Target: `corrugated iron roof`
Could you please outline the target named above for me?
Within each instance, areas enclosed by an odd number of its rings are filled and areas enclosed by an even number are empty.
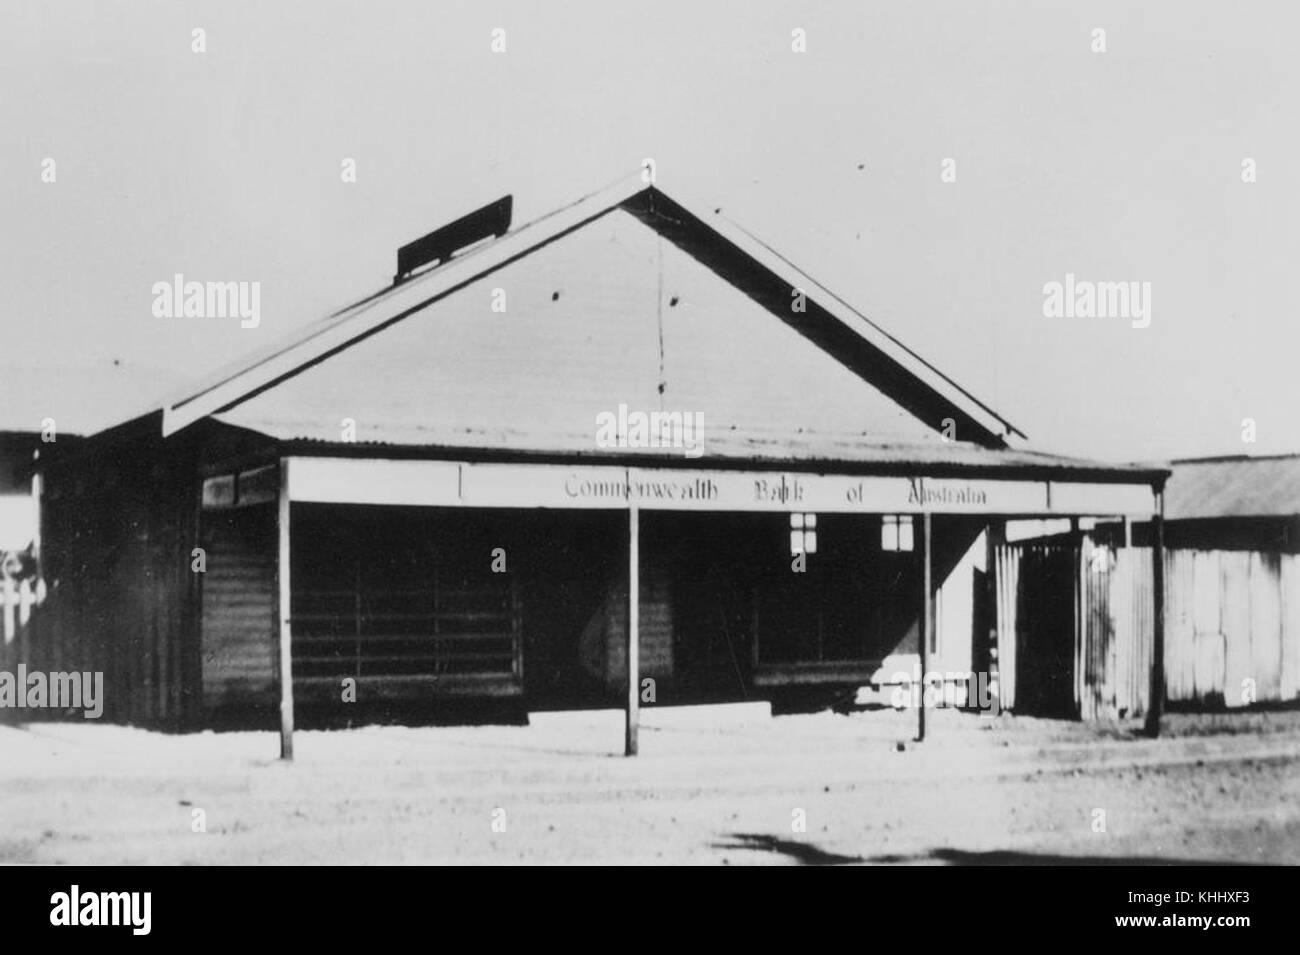
[[[1027,452],[1000,454],[971,440],[944,442],[934,425],[919,419],[691,256],[619,209],[580,232],[461,289],[459,293],[214,416],[218,421],[282,440],[338,444],[348,420],[357,444],[408,449],[428,448],[602,459],[640,455],[667,461],[685,456],[683,448],[606,450],[597,447],[598,420],[603,414],[667,412],[693,416],[692,444],[711,460],[929,467],[954,470],[1028,468],[1106,474],[1125,469]],[[491,308],[495,292],[507,293],[501,313]]]
[[[1167,520],[1237,517],[1285,517],[1300,516],[1300,454],[1265,457],[1240,456],[1181,460],[1173,463],[1173,473],[1166,486],[1165,515]]]
[[[920,404],[938,406],[974,430],[984,430],[992,443],[1002,443],[1021,432],[901,343],[760,242],[727,221],[716,209],[706,220],[641,180],[638,173],[541,219],[481,245],[380,292],[266,350],[239,366],[218,374],[163,405],[163,432],[168,435],[202,418],[222,412],[381,331],[616,210],[624,209],[714,270],[745,289],[756,300],[822,347],[839,349],[838,360],[861,375],[867,369],[890,382],[891,397],[913,410]],[[791,290],[802,290],[809,303],[804,313],[790,315]]]
[[[918,473],[1029,474],[1048,479],[1147,482],[1168,473],[1157,465],[1115,465],[1008,448],[1019,431],[879,327],[715,209],[705,219],[636,176],[420,272],[305,329],[161,404],[164,435],[207,417],[291,443],[339,446],[341,418],[356,419],[356,447],[393,449],[392,455],[465,452],[592,459],[685,458],[680,449],[601,449],[595,444],[595,416],[626,401],[632,411],[705,412],[704,457],[684,459],[684,466],[755,461],[773,464],[868,466]],[[511,307],[496,315],[487,293],[508,283]],[[943,441],[937,432],[948,415],[958,420],[958,441]],[[797,292],[807,296],[807,309],[790,308]]]
[[[554,434],[586,434],[585,441],[555,450],[587,450],[595,445],[598,417],[619,411],[684,413],[700,424],[705,445],[714,433],[778,437],[808,431],[869,435],[873,441],[939,442],[938,424],[922,421],[713,272],[621,210],[581,231],[462,289],[458,293],[244,401],[220,416],[228,424],[337,439],[343,419],[355,421],[358,440],[399,441],[421,433],[430,441],[465,432],[511,435],[526,447],[544,446]],[[498,292],[503,312],[491,308]]]
[[[383,429],[384,439],[340,444],[338,430],[317,419],[261,421],[218,414],[215,419],[287,442],[326,445],[331,451],[371,449],[400,456],[434,450],[447,459],[490,452],[511,458],[546,458],[587,459],[594,464],[616,463],[628,459],[656,459],[657,464],[701,468],[713,465],[733,466],[749,461],[805,467],[864,467],[919,474],[961,473],[1030,476],[1051,480],[1119,480],[1142,484],[1167,474],[1167,467],[1157,464],[1116,464],[1017,449],[989,448],[966,442],[882,442],[864,434],[801,433],[797,435],[726,432],[709,436],[702,445],[703,457],[689,458],[677,448],[596,448],[591,433],[468,429],[442,430],[414,425]]]

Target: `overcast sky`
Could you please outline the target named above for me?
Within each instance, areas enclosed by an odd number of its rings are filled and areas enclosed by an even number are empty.
[[[4,2],[0,35],[0,359],[80,364],[111,358],[200,374],[390,282],[397,246],[501,194],[514,193],[517,224],[602,186],[653,156],[663,190],[708,202],[779,250],[1026,431],[1041,449],[1116,459],[1300,450],[1300,338],[1297,303],[1300,59],[1295,53],[1296,4],[1145,3],[739,3],[101,3]],[[151,286],[181,271],[188,279],[260,281],[262,324],[155,319]],[[1151,282],[1151,326],[1140,330],[1123,318],[1044,318],[1043,286],[1070,273],[1081,280]],[[1242,419],[1256,420],[1258,443],[1242,443]],[[356,159],[357,183],[342,182],[342,159]],[[192,29],[206,30],[206,53],[192,52]],[[1243,159],[1256,161],[1257,182],[1242,182]],[[493,29],[505,29],[506,52],[491,51]],[[792,51],[792,30],[806,31],[806,53]],[[955,159],[956,182],[940,180],[944,159]],[[44,159],[55,159],[56,181],[41,182]],[[1105,29],[1105,53],[1093,52],[1095,28]]]

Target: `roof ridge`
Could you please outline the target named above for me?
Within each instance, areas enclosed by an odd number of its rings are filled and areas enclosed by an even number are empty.
[[[980,442],[997,447],[1024,433],[889,331],[809,275],[782,254],[728,218],[707,220],[694,210],[713,209],[711,205],[678,203],[639,169],[497,237],[470,245],[466,251],[397,281],[339,311],[296,328],[260,349],[214,371],[161,403],[163,436],[177,432],[202,418],[225,411],[302,372],[316,364],[617,209],[623,208],[662,236],[666,234],[652,215],[649,222],[638,207],[641,200],[653,212],[657,195],[691,219],[687,243],[705,247],[714,243],[739,262],[749,262],[777,281],[808,288],[810,302],[818,306],[825,319],[824,332],[842,336],[835,347],[801,329],[796,329],[871,384],[864,358],[883,359],[915,405],[910,413],[923,419],[927,408],[968,420]],[[734,275],[722,279],[744,290],[743,279]],[[699,260],[700,249],[686,248],[688,253]],[[787,320],[769,304],[777,320]]]

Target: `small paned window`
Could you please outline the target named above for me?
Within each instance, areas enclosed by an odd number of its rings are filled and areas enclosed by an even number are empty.
[[[884,515],[882,519],[881,536],[881,550],[900,552],[914,550],[914,543],[913,520],[911,515]]]
[[[791,513],[790,518],[790,546],[792,555],[803,554],[813,554],[817,552],[817,515],[813,513]]]

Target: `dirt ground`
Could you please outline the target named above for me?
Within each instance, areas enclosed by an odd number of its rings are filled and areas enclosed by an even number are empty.
[[[646,711],[638,758],[623,758],[621,713],[541,714],[528,726],[405,728],[392,726],[298,733],[294,764],[278,762],[278,738],[270,733],[167,735],[87,721],[0,727],[0,862],[104,864],[356,863],[635,863],[668,864],[1183,862],[1300,863],[1300,712],[1166,717],[1167,736],[1154,742],[1137,736],[1135,725],[1096,726],[1002,715],[994,720],[952,711],[932,712],[928,740],[914,744],[915,714],[890,711],[769,717],[752,707]]]

